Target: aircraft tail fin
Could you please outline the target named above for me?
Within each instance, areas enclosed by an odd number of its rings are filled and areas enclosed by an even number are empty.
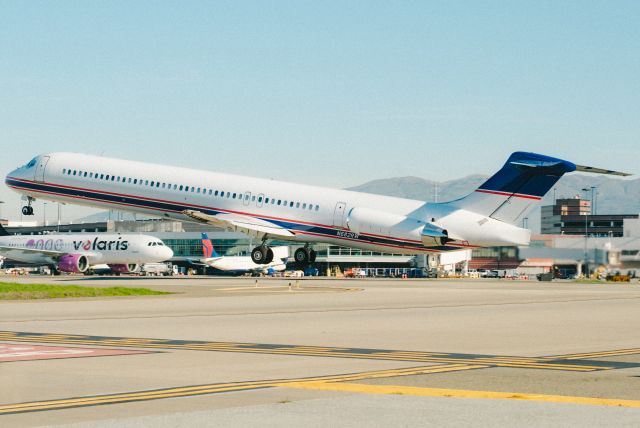
[[[8,236],[11,234],[5,230],[1,223],[0,225],[0,236]]]
[[[213,247],[211,240],[209,238],[207,233],[202,233],[201,235],[202,241],[202,245],[203,255],[205,259],[214,257],[218,257],[218,255]]]
[[[523,215],[527,213],[533,204],[541,199],[556,183],[566,173],[577,171],[622,176],[631,175],[620,172],[577,165],[568,161],[539,154],[523,152],[515,152],[509,158],[502,168],[472,193],[460,199],[446,203],[452,206],[481,214],[507,223],[516,224]]]

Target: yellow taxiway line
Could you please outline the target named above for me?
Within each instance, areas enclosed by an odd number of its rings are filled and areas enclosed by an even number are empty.
[[[507,392],[479,391],[416,387],[360,384],[313,382],[286,382],[275,385],[281,387],[301,389],[332,391],[371,394],[384,394],[438,397],[449,397],[483,399],[501,399],[522,400],[557,403],[563,403],[587,405],[607,406],[640,408],[640,400],[633,400],[553,395]]]

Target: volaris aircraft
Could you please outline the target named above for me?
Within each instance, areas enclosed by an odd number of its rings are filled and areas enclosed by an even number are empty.
[[[126,273],[135,272],[140,264],[169,260],[173,255],[173,251],[155,237],[135,234],[65,234],[35,235],[10,235],[0,224],[0,254],[8,259],[33,264],[52,266],[54,272],[64,272],[83,273],[89,271],[93,266],[107,264],[114,273]]]

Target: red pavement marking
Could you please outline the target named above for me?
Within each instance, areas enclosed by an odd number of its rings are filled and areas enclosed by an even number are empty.
[[[145,354],[150,352],[144,351],[112,349],[86,348],[35,345],[9,344],[0,344],[0,363],[5,362],[35,360],[59,359],[104,356],[108,356],[138,354]]]

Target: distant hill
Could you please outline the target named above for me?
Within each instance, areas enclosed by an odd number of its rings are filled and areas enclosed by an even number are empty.
[[[584,194],[581,189],[596,186],[597,195],[596,200],[596,209],[598,214],[640,214],[640,179],[630,180],[617,179],[604,176],[580,174],[565,175],[555,186],[555,198],[568,198]],[[438,195],[437,200],[441,202],[453,200],[467,195],[482,184],[489,177],[480,175],[471,175],[463,178],[444,182],[437,182],[417,177],[400,177],[374,180],[348,189],[356,191],[428,201],[435,201],[436,190]],[[554,193],[552,189],[540,203],[527,214],[529,228],[535,232],[539,232],[540,218],[540,206],[553,204]]]

